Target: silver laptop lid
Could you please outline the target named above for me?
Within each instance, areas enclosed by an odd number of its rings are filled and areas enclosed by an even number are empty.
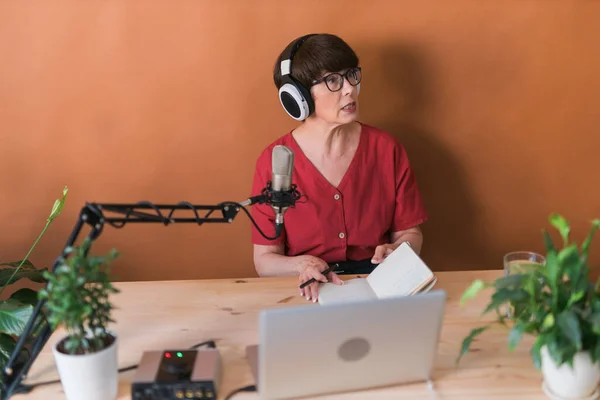
[[[258,391],[261,399],[280,399],[363,389],[389,385],[428,380],[432,374],[443,317],[446,299],[446,291],[436,290],[431,292],[409,296],[379,300],[373,300],[326,306],[314,305],[262,310],[259,315],[258,380]]]

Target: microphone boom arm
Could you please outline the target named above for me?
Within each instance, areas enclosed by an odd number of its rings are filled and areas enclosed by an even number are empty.
[[[175,205],[155,204],[145,201],[134,204],[103,203],[86,203],[80,212],[79,217],[69,237],[61,255],[53,262],[52,271],[53,273],[67,254],[67,250],[74,245],[85,223],[92,227],[86,238],[93,240],[97,239],[102,232],[106,223],[116,228],[121,228],[130,223],[161,223],[166,226],[175,223],[196,223],[200,225],[207,223],[232,223],[240,210],[244,211],[263,237],[273,241],[281,235],[282,227],[276,224],[275,231],[275,237],[269,237],[264,234],[245,207],[249,205],[266,203],[276,207],[292,207],[301,196],[294,187],[288,191],[273,191],[269,181],[267,187],[258,195],[250,198],[242,203],[230,202],[224,202],[217,205],[193,205],[187,202],[181,202]],[[31,316],[18,340],[2,373],[1,392],[1,400],[8,400],[13,394],[29,392],[33,386],[21,384],[33,363],[52,334],[52,329],[43,314],[42,309],[44,301],[38,299]],[[30,341],[31,347],[29,356],[25,361],[17,362]],[[179,210],[189,210],[193,215],[185,217],[175,217],[174,213]],[[208,211],[203,217],[198,216],[198,211]],[[216,211],[220,211],[220,215],[212,216]]]

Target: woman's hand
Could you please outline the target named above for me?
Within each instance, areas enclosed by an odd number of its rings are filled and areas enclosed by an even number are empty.
[[[343,284],[343,281],[333,271],[323,276],[322,272],[326,270],[329,266],[325,261],[317,257],[306,255],[295,257],[299,263],[298,269],[302,271],[299,276],[299,281],[300,285],[309,280],[314,278],[316,281],[301,289],[299,294],[309,300],[316,302],[318,298],[318,288],[319,282],[331,282],[335,284]]]
[[[385,244],[377,246],[371,261],[374,264],[378,264],[380,263],[388,256],[398,247],[400,243],[396,244],[397,243],[393,243],[389,244]]]

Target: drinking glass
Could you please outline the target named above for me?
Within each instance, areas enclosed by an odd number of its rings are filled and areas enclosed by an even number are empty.
[[[529,270],[540,268],[544,266],[546,261],[545,257],[537,253],[528,251],[516,251],[505,254],[504,259],[504,275],[507,276],[513,273],[517,273],[531,271]],[[507,304],[506,311],[506,317],[512,317],[511,308],[509,304]]]
[[[504,257],[504,274],[507,276],[512,273],[525,272],[541,267],[546,263],[545,257],[535,252],[524,251],[508,252]]]

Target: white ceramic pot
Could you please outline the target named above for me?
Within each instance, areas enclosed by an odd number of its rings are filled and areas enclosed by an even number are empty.
[[[60,377],[62,386],[67,400],[113,400],[117,397],[118,389],[117,338],[114,334],[113,334],[115,338],[114,342],[108,347],[96,353],[81,355],[73,355],[65,354],[57,350],[57,346],[60,341],[53,346],[53,352]]]
[[[545,345],[541,350],[542,371],[544,379],[544,388],[550,398],[555,399],[575,400],[576,399],[593,399],[597,398],[598,385],[600,384],[600,365],[597,363],[593,363],[588,352],[577,353],[574,357],[573,364],[573,368],[567,363],[562,364],[559,368],[555,363]]]

